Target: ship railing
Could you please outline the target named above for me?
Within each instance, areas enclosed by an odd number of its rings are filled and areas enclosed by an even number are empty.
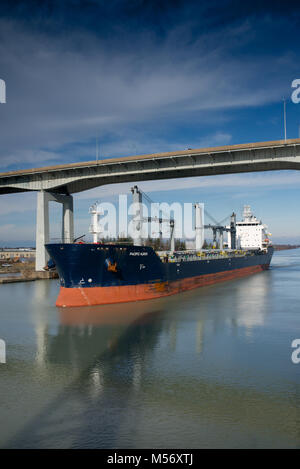
[[[184,251],[178,251],[174,252],[166,251],[157,251],[157,254],[160,258],[162,262],[168,262],[172,263],[186,261],[195,261],[232,258],[235,257],[244,257],[247,255],[253,255],[254,252],[242,250],[220,250],[216,251],[206,250],[199,251],[191,250]]]

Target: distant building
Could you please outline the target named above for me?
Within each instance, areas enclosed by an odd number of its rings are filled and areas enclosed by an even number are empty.
[[[22,259],[35,259],[35,249],[33,248],[0,248],[0,260],[5,260],[9,259],[13,260]]]

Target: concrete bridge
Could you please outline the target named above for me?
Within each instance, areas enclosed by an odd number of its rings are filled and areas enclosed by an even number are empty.
[[[153,154],[110,159],[52,166],[40,168],[0,173],[0,194],[5,194],[30,191],[38,191],[37,206],[36,269],[41,271],[47,260],[44,246],[49,240],[49,226],[48,203],[52,200],[63,204],[63,241],[72,243],[73,237],[73,201],[72,194],[107,184],[151,180],[201,176],[259,171],[282,170],[300,170],[300,139],[294,139],[244,144]]]

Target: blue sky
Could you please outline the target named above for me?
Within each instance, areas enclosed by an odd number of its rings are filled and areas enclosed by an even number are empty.
[[[282,97],[287,99],[287,137],[299,137],[300,106],[291,102],[292,80],[300,78],[299,55],[300,8],[297,2],[244,2],[222,1],[214,2],[170,1],[158,2],[141,0],[83,1],[1,1],[0,18],[0,78],[5,79],[7,90],[7,104],[0,104],[0,171],[95,159],[95,141],[98,136],[101,158],[249,142],[274,140],[283,138]],[[300,219],[299,214],[300,174],[288,171],[200,178],[140,184],[154,201],[205,202],[208,211],[221,220],[234,209],[239,214],[244,203],[252,205],[254,212],[268,224],[276,242],[300,242]],[[0,245],[32,244],[34,240],[35,210],[35,193],[0,196]],[[75,227],[78,234],[86,232],[89,224],[88,207],[96,200],[115,200],[118,193],[127,192],[131,185],[104,187],[75,196]],[[59,206],[51,208],[52,237],[59,237]]]

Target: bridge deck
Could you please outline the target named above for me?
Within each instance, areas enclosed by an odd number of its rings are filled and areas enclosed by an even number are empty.
[[[219,174],[286,169],[300,169],[300,138],[294,139],[231,145],[186,150],[106,159],[95,161],[72,163],[21,170],[0,173],[0,194],[15,192],[37,190],[44,190],[68,194],[85,190],[101,185],[122,182],[197,176]]]
[[[298,144],[300,143],[300,138],[295,139],[290,139],[286,141],[285,140],[262,142],[252,143],[210,147],[180,151],[166,152],[151,154],[113,158],[95,161],[81,162],[66,164],[49,166],[36,168],[4,172],[0,173],[0,178],[10,176],[45,172],[50,171],[58,171],[66,169],[78,168],[96,166],[111,163],[123,163],[123,162],[143,160],[157,158],[165,158],[174,156],[199,154],[231,152],[239,150],[246,150],[255,148],[274,147],[278,147],[283,145]]]

